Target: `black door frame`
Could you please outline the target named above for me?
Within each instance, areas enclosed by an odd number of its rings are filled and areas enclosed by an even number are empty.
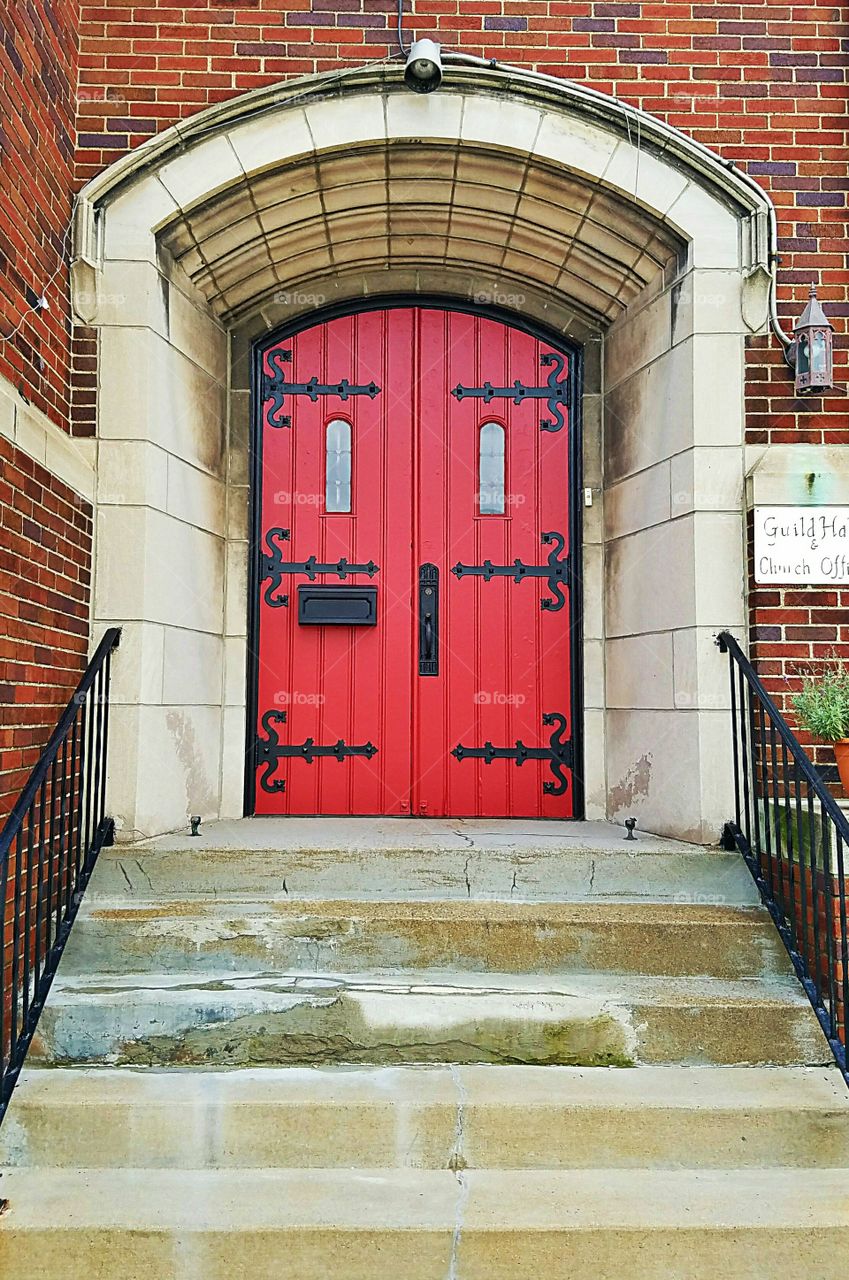
[[[244,796],[244,816],[253,816],[255,807],[258,674],[259,602],[261,571],[262,399],[259,393],[264,355],[269,348],[286,339],[337,318],[363,313],[403,308],[450,311],[485,317],[522,331],[562,352],[570,361],[568,412],[568,458],[570,483],[569,524],[570,595],[569,610],[571,682],[570,701],[572,757],[573,820],[582,820],[585,812],[584,758],[583,637],[583,433],[582,410],[583,380],[583,349],[549,327],[502,307],[475,304],[448,295],[390,294],[329,305],[285,324],[253,341],[250,365],[249,563],[247,612],[246,733]]]

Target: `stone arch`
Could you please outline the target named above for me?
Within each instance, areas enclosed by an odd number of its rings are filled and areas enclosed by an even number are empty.
[[[650,117],[565,83],[562,89],[509,73],[453,68],[443,90],[426,98],[405,93],[398,68],[367,69],[261,90],[182,122],[118,162],[83,189],[78,212],[74,285],[77,316],[100,330],[96,626],[125,622],[124,674],[116,689],[115,745],[126,761],[112,787],[125,830],[147,834],[181,825],[188,811],[226,817],[240,814],[243,766],[248,365],[250,345],[259,335],[328,303],[386,295],[438,295],[521,313],[585,345],[585,483],[594,504],[585,510],[587,773],[588,812],[595,816],[635,812],[654,829],[693,838],[714,837],[726,803],[727,782],[711,762],[726,729],[723,698],[709,647],[712,630],[743,621],[742,446],[743,335],[766,322],[767,198],[715,156]]]

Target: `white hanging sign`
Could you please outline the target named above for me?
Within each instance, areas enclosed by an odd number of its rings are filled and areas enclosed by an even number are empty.
[[[781,506],[777,507],[756,507],[754,511],[754,569],[756,583],[849,584],[849,507],[841,506],[815,507]]]

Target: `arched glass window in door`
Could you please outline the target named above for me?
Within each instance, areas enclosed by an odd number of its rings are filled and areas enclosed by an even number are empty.
[[[336,419],[328,423],[326,430],[326,511],[333,513],[346,513],[351,511],[351,489],[352,459],[351,426],[346,420]]]
[[[487,422],[481,427],[479,435],[479,514],[503,515],[505,511],[505,432],[503,427],[495,422]]]

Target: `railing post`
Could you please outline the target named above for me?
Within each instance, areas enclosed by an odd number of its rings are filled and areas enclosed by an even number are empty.
[[[846,1006],[849,993],[849,938],[847,920],[844,850],[849,842],[849,824],[736,640],[726,631],[716,638],[719,649],[729,655],[733,757],[735,785],[735,821],[725,824],[723,846],[732,838],[745,859],[848,1084]],[[763,850],[760,830],[759,791],[763,799]],[[806,788],[807,802],[803,801],[802,785]]]
[[[4,1115],[92,869],[108,831],[105,802],[109,686],[112,650],[118,645],[120,629],[107,630],[0,833],[0,1121]]]

